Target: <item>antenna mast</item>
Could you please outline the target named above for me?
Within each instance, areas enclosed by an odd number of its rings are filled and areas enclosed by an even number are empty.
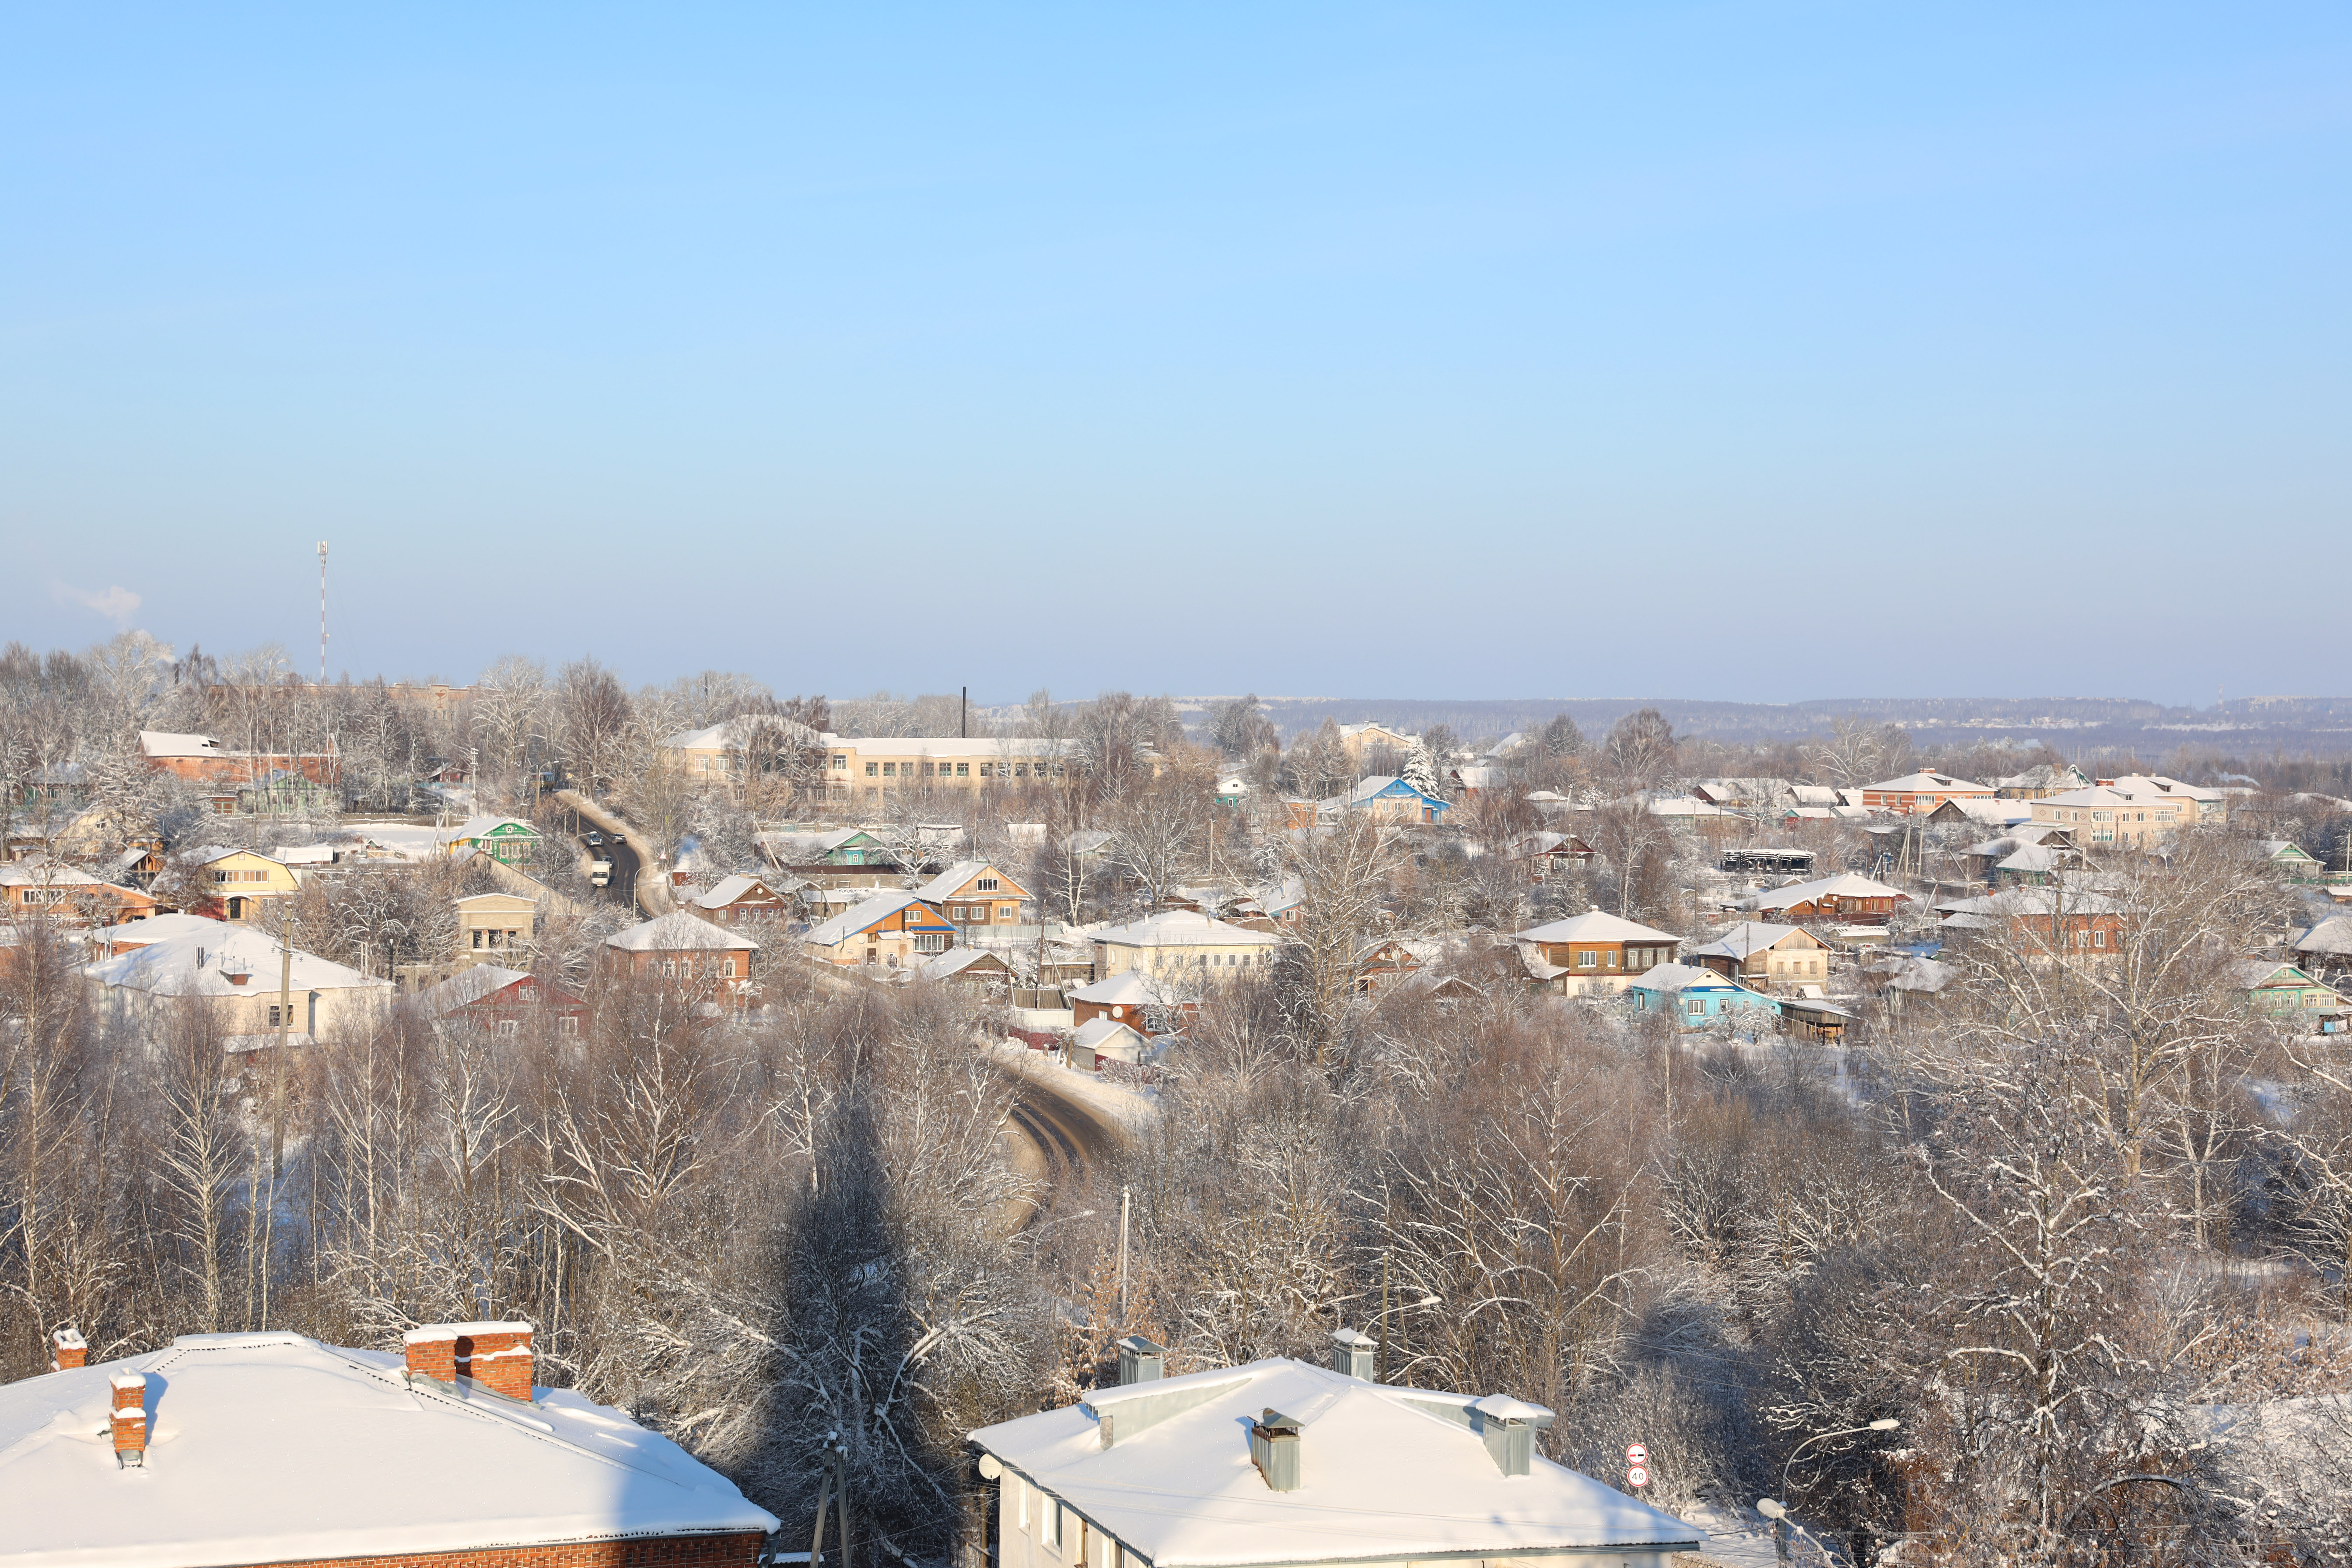
[[[322,688],[326,685],[328,633],[327,625],[326,575],[327,572],[328,542],[321,540],[317,545],[320,574],[320,644],[319,685]]]

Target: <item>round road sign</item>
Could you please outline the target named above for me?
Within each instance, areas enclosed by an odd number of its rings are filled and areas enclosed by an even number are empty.
[[[1637,1464],[1629,1468],[1627,1474],[1628,1486],[1636,1489],[1646,1487],[1650,1481],[1650,1475],[1646,1467]]]
[[[1645,1466],[1648,1460],[1649,1454],[1645,1445],[1637,1442],[1628,1445],[1626,1451],[1626,1459],[1629,1466]]]

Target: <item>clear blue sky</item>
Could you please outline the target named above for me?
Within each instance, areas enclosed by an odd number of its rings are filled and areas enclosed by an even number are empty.
[[[633,680],[737,667],[788,689],[1153,690],[1793,699],[1845,693],[2231,695],[2352,689],[2338,658],[2352,524],[2352,9],[2136,3],[2108,5],[398,6],[8,6],[0,90],[0,636],[79,646],[125,623],[222,652],[272,639],[315,662],[315,540],[333,542],[337,670],[466,678],[500,653],[598,654]]]

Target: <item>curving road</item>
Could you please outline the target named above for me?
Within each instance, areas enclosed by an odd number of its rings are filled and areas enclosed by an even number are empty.
[[[609,808],[575,790],[567,788],[552,792],[553,797],[572,811],[577,820],[587,823],[614,841],[607,857],[613,863],[613,885],[629,895],[648,919],[671,912],[677,907],[667,876],[661,874],[652,851],[642,840],[631,837],[626,825]],[[656,868],[653,875],[641,874],[646,867]]]

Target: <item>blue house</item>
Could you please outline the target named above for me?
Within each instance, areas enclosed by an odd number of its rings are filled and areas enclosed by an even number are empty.
[[[1781,1007],[1773,998],[1739,984],[1715,971],[1695,965],[1671,963],[1656,965],[1633,981],[1626,993],[1636,1011],[1670,1013],[1685,1031],[1703,1029],[1727,1015],[1748,1015],[1739,1020],[1760,1026],[1776,1025]]]
[[[1318,815],[1325,820],[1336,820],[1340,810],[1365,809],[1384,819],[1433,825],[1450,808],[1449,802],[1424,795],[1401,778],[1393,775],[1376,775],[1363,779],[1349,791],[1320,802]]]

